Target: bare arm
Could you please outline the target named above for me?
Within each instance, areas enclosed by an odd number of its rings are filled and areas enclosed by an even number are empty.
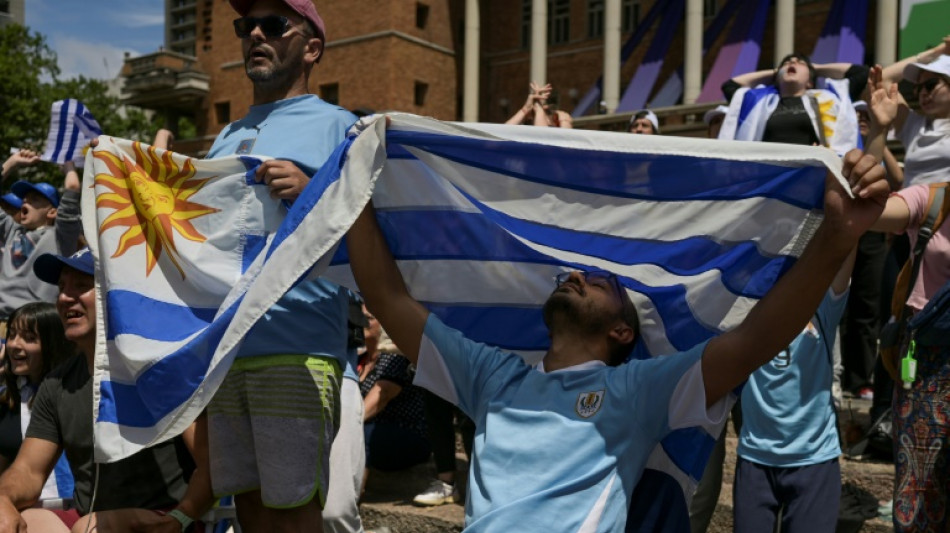
[[[761,84],[770,84],[774,81],[775,70],[762,70],[758,71],[742,74],[731,79],[742,87],[754,87]]]
[[[64,189],[68,190],[79,191],[81,187],[81,181],[73,161],[67,161],[63,166],[63,170],[65,175],[64,180]]]
[[[548,97],[552,89],[550,83],[542,87],[531,81],[529,88],[529,94],[523,106],[511,117],[504,124],[514,125],[518,125],[522,124],[526,117],[533,111],[537,112],[537,108],[535,108],[535,104],[539,104],[539,100],[543,103]],[[537,114],[534,115],[535,126],[538,122]],[[545,124],[541,125],[547,125],[545,117]]]
[[[757,368],[770,360],[799,334],[814,313],[832,282],[841,280],[838,276],[861,235],[880,214],[888,188],[878,158],[854,150],[846,155],[844,172],[857,194],[855,199],[850,198],[830,174],[827,180],[825,199],[825,219],[812,240],[796,263],[756,305],[738,327],[711,340],[705,348],[702,363],[707,405],[712,405],[745,379]]]
[[[369,421],[383,411],[391,400],[397,396],[402,391],[402,387],[396,383],[388,380],[380,380],[375,383],[367,395],[364,399],[364,421]]]
[[[423,332],[430,312],[410,295],[376,220],[373,204],[369,202],[348,233],[346,239],[353,274],[368,308],[376,317],[402,352],[414,365],[417,361]]]
[[[906,66],[912,63],[929,63],[939,58],[940,55],[950,55],[950,35],[943,38],[942,43],[932,48],[901,60],[884,68],[883,73],[884,81],[890,83],[898,83],[903,77],[903,73]]]
[[[853,65],[850,63],[843,63],[814,64],[816,76],[833,79],[840,79],[844,78],[847,72]]]
[[[883,159],[885,167],[887,181],[892,191],[900,190],[903,186],[904,180],[904,173],[902,168],[896,158],[890,150],[885,148]]]
[[[215,500],[211,486],[209,458],[207,416],[203,412],[190,427],[183,432],[182,437],[186,446],[191,454],[196,466],[190,480],[185,494],[177,507],[186,515],[196,520],[200,518],[213,505]]]
[[[857,246],[855,246],[842,265],[831,284],[831,289],[836,296],[842,294],[848,289],[856,258],[857,252]]]
[[[14,461],[0,477],[0,532],[6,532],[12,512],[30,507],[37,502],[45,482],[53,468],[61,452],[61,448],[53,442],[37,438],[27,437],[23,442]]]
[[[40,160],[38,154],[30,150],[21,150],[11,155],[5,161],[2,166],[2,172],[0,172],[0,183],[6,180],[13,171],[18,167],[33,164]]]
[[[904,233],[909,225],[910,221],[910,211],[905,200],[899,196],[891,196],[887,200],[884,210],[879,218],[871,227],[871,231],[899,234]]]
[[[157,148],[168,150],[172,141],[174,141],[174,137],[173,133],[169,130],[163,128],[158,130],[153,141],[152,145]]]

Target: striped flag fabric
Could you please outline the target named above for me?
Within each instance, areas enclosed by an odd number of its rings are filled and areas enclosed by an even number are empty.
[[[820,223],[826,172],[829,168],[841,181],[839,160],[831,150],[811,147],[484,124],[452,124],[409,115],[364,118],[287,211],[248,177],[260,160],[249,156],[200,161],[105,137],[91,155],[84,181],[97,193],[84,198],[84,222],[95,252],[102,308],[96,364],[96,451],[98,460],[112,461],[181,432],[204,408],[228,368],[236,347],[251,325],[299,278],[320,275],[352,287],[343,236],[371,197],[382,228],[411,293],[450,326],[477,340],[515,351],[529,361],[537,361],[549,345],[540,310],[557,273],[578,268],[606,269],[616,274],[638,309],[643,331],[635,357],[649,357],[682,351],[738,324],[754,304],[795,261]],[[677,430],[656,449],[648,464],[680,489],[685,501],[694,490],[719,428]],[[160,200],[158,181],[191,193],[165,194],[189,202],[173,210]],[[260,214],[258,227],[243,227],[227,214],[244,208]],[[129,210],[147,204],[173,220],[166,224],[155,214],[133,215]],[[144,175],[129,170],[138,159]]]
[[[86,107],[78,99],[66,99],[52,103],[50,125],[45,151],[40,158],[45,161],[60,164],[73,160],[77,166],[82,166],[85,160],[83,151],[93,139],[102,134],[101,127]]]

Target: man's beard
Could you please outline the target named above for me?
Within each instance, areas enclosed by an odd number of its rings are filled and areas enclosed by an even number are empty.
[[[598,310],[573,300],[568,293],[556,291],[548,298],[543,307],[543,316],[546,326],[552,331],[556,328],[573,329],[583,334],[597,334],[608,330],[617,317],[612,313],[605,310]]]

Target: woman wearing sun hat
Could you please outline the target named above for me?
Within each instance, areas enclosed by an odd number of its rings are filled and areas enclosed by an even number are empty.
[[[895,454],[894,531],[901,532],[946,531],[950,523],[947,504],[950,497],[950,448],[947,443],[950,436],[945,414],[950,410],[950,368],[947,348],[927,346],[916,350],[917,376],[908,388],[896,387],[893,402]],[[905,145],[905,188],[889,197],[884,213],[873,229],[895,233],[908,233],[913,244],[921,225],[920,221],[926,213],[931,184],[950,182],[950,41],[947,36],[940,45],[884,69],[884,77],[893,83],[902,78],[913,83],[920,107],[918,112],[899,96],[894,123],[895,132]],[[919,274],[904,303],[913,315],[918,312],[950,278],[950,225],[945,223],[935,230],[923,251]]]

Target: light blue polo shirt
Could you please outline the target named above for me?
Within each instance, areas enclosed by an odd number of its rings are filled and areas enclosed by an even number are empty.
[[[293,162],[309,176],[313,176],[345,138],[347,131],[357,118],[341,107],[329,104],[314,95],[303,95],[271,103],[252,106],[245,117],[228,125],[219,134],[206,157],[211,158],[233,155],[264,155]],[[356,378],[353,363],[348,356],[347,337],[348,300],[346,289],[323,279],[302,281],[289,290],[276,304],[269,309],[248,333],[235,357],[281,354],[303,354],[337,358],[347,377]]]
[[[624,530],[630,495],[658,441],[673,429],[717,422],[708,420],[700,361],[705,342],[683,353],[646,360],[636,360],[614,368],[595,361],[550,373],[526,364],[519,356],[469,340],[431,314],[424,329],[415,382],[458,406],[475,421],[476,427],[466,509],[466,532],[607,532]],[[725,402],[719,402],[710,411],[718,419],[726,415]]]
[[[846,306],[848,292],[836,296],[830,289],[806,329],[795,338],[789,348],[752,373],[743,390],[741,399],[743,417],[737,453],[743,459],[767,466],[791,468],[821,463],[838,457],[841,453],[831,388],[833,379],[832,352],[836,329]]]

